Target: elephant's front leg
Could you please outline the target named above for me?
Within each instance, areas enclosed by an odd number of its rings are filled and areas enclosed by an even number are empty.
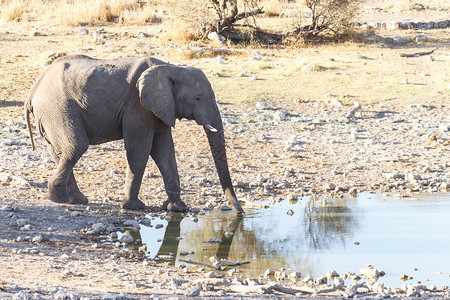
[[[124,190],[125,194],[124,198],[120,206],[125,209],[136,210],[145,209],[146,205],[138,199],[138,196],[143,176],[150,153],[151,137],[149,141],[144,138],[138,138],[134,137],[129,140],[125,138],[125,147],[127,155],[127,172],[125,186]]]
[[[163,178],[166,192],[169,198],[163,203],[163,209],[174,211],[186,211],[188,207],[180,198],[180,181],[176,163],[174,146],[170,127],[166,126],[153,137],[153,143],[151,153],[153,159],[157,165]]]

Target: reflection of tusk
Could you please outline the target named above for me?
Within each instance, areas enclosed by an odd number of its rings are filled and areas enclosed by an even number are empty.
[[[203,125],[206,126],[204,127],[210,130],[212,132],[218,132],[218,130],[209,124]]]

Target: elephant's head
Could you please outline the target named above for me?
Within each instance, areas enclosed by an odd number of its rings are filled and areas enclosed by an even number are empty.
[[[209,143],[221,184],[225,194],[230,204],[240,213],[244,212],[236,196],[232,185],[227,162],[223,126],[219,110],[217,106],[214,93],[208,80],[202,71],[196,68],[190,67],[180,67],[172,65],[160,65],[153,66],[144,71],[138,80],[137,85],[139,92],[140,100],[143,106],[151,111],[163,121],[168,126],[174,127],[176,118],[180,119],[185,118],[191,120],[195,120],[199,125],[203,125],[208,138]]]

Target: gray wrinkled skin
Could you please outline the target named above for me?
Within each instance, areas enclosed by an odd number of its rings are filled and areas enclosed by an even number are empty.
[[[213,91],[209,82],[203,72],[196,68],[175,66],[153,58],[128,58],[113,60],[100,60],[80,55],[63,57],[57,60],[40,76],[29,92],[25,105],[25,110],[33,146],[29,115],[33,114],[38,129],[47,142],[50,153],[57,164],[56,172],[49,180],[47,197],[52,201],[59,203],[83,204],[89,201],[78,188],[73,172],[73,167],[89,146],[123,138],[128,162],[124,197],[121,206],[126,209],[145,209],[146,205],[138,198],[141,183],[149,155],[155,161],[163,177],[168,198],[162,208],[174,211],[184,211],[188,208],[180,198],[180,183],[171,131],[176,119],[184,118],[194,120],[205,128],[221,184],[225,194],[231,205],[239,212],[243,212],[232,186],[227,162],[222,122]]]

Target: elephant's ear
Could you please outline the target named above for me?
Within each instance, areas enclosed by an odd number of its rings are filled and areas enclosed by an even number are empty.
[[[173,83],[170,75],[173,70],[174,66],[159,65],[161,66],[154,66],[149,68],[142,73],[137,82],[137,87],[139,91],[140,103],[146,108],[151,111],[167,125],[173,127],[175,126],[176,112],[175,98],[173,89],[174,89]]]

